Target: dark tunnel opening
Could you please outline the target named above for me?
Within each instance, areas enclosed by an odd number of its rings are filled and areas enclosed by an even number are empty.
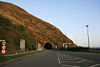
[[[53,49],[52,44],[48,42],[44,44],[44,49],[51,50],[49,49]]]

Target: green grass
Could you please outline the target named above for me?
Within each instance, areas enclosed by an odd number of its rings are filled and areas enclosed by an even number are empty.
[[[19,50],[19,41],[20,39],[24,39],[26,43],[26,49],[31,50],[35,50],[36,49],[36,45],[35,41],[36,43],[35,39],[32,38],[32,34],[31,36],[30,34],[26,32],[26,28],[22,25],[21,24],[19,25],[12,24],[10,20],[5,17],[4,18],[1,14],[0,17],[0,31],[1,29],[0,33],[1,37],[0,35],[0,40],[6,40],[7,44],[8,44],[12,45],[10,44],[14,42],[14,46],[15,45],[17,50]],[[0,47],[1,47],[1,43],[0,42]],[[16,30],[16,32],[13,31]],[[8,47],[8,45],[6,46]],[[10,27],[12,28],[9,28]],[[12,30],[11,31],[11,29],[12,29]],[[17,34],[17,35],[16,36],[16,34]],[[16,41],[13,41],[14,40]],[[1,48],[0,49],[1,51]],[[8,49],[9,48],[7,48],[7,49]]]

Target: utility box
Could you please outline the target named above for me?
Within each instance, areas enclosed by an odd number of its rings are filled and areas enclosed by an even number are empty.
[[[67,43],[63,43],[63,47],[66,48],[67,51],[67,46],[68,48],[67,44],[68,45]]]
[[[20,49],[21,51],[25,51],[25,40],[21,39],[20,40]]]
[[[39,51],[43,50],[42,44],[40,43],[38,43],[37,46],[38,46],[37,49]]]

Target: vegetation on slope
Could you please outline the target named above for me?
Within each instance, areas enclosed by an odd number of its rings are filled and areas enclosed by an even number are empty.
[[[0,31],[0,40],[6,40],[7,44],[6,46],[7,46],[7,52],[14,52],[19,49],[19,43],[20,43],[20,39],[25,39],[26,40],[26,44],[25,45],[26,45],[26,49],[28,49],[28,50],[35,50],[36,49],[36,46],[35,45],[36,43],[35,43],[35,39],[33,39],[28,35],[28,33],[25,32],[26,29],[25,28],[23,25],[15,25],[15,24],[13,24],[10,22],[11,21],[0,15],[0,24],[1,26],[0,26],[0,29],[1,31]],[[1,42],[0,42],[0,47],[1,47]],[[1,51],[1,48],[0,48],[0,51]],[[12,49],[12,50],[11,49]],[[11,51],[10,50],[11,50]]]
[[[23,9],[17,6],[10,3],[2,2],[0,0],[0,16],[1,14],[0,18],[1,16],[0,27],[1,31],[0,32],[0,39],[6,39],[8,43],[8,48],[6,49],[10,52],[13,51],[17,51],[15,50],[19,49],[19,45],[20,39],[25,39],[26,41],[26,49],[33,50],[31,49],[36,49],[36,41],[35,41],[37,37],[37,41],[43,44],[47,41],[59,47],[60,45],[61,47],[63,43],[70,43],[72,44],[68,44],[68,47],[72,46],[76,46],[73,42],[72,40],[71,40],[62,33],[59,29],[52,25],[32,15],[27,12]],[[12,50],[10,50],[11,48]],[[13,46],[13,49],[12,48]]]

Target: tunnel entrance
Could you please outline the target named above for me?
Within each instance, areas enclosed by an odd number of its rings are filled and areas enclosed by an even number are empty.
[[[44,49],[48,49],[46,50],[51,49],[53,48],[51,43],[48,42],[44,44]]]

